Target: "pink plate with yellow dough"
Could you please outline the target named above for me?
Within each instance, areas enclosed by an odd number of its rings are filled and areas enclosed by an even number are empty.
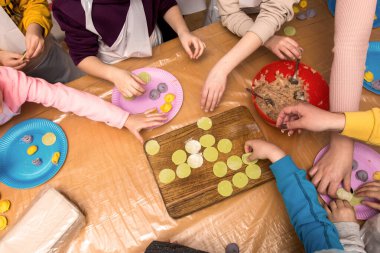
[[[133,99],[129,100],[123,97],[116,87],[113,90],[112,99],[112,103],[121,108],[127,111],[132,114],[143,113],[152,108],[156,108],[158,112],[162,112],[160,108],[165,102],[164,98],[166,94],[171,93],[175,95],[175,99],[172,103],[172,109],[167,113],[168,117],[166,123],[173,119],[179,111],[182,105],[183,101],[183,90],[181,85],[177,78],[170,73],[164,70],[157,68],[140,68],[131,72],[137,75],[143,72],[148,72],[151,78],[149,82],[144,86],[146,92],[142,95]],[[160,94],[160,96],[157,100],[153,100],[149,98],[149,94],[151,90],[156,89],[159,83],[166,83],[168,90],[165,92]]]

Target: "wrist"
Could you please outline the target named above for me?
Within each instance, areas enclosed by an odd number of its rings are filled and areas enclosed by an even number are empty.
[[[44,30],[42,26],[41,26],[37,23],[33,23],[29,24],[29,25],[26,30],[27,33],[32,33],[38,36],[41,36],[42,37],[44,33]]]
[[[339,132],[343,131],[346,122],[345,115],[344,113],[333,113],[332,118],[331,130],[335,131],[339,131]]]
[[[190,32],[187,27],[182,27],[184,28],[179,28],[177,31],[177,33],[178,37],[182,37],[182,36],[190,33]]]
[[[277,147],[275,147],[271,152],[271,153],[268,157],[269,160],[273,163],[274,163],[286,156],[285,152],[279,148]]]

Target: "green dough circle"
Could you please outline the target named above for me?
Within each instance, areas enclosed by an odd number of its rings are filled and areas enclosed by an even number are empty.
[[[361,197],[357,197],[354,195],[351,200],[350,202],[349,200],[349,202],[351,206],[355,206],[361,204],[361,201],[364,199]]]
[[[145,145],[145,149],[146,153],[152,156],[157,154],[159,152],[160,148],[160,147],[159,143],[155,140],[149,140]]]
[[[201,154],[193,154],[189,156],[187,160],[187,163],[191,168],[196,169],[202,166],[203,164],[203,158]]]
[[[187,156],[186,152],[183,150],[176,150],[172,155],[172,160],[175,165],[178,165],[186,162]]]
[[[246,175],[251,179],[257,179],[261,177],[261,168],[256,164],[250,164],[246,167],[245,171]]]
[[[210,147],[214,145],[215,143],[215,138],[214,136],[210,134],[205,134],[207,135],[204,135],[200,137],[200,141],[199,141],[202,146],[205,147]]]
[[[175,172],[171,169],[164,169],[160,171],[159,176],[159,181],[162,183],[167,184],[172,182],[175,178]]]
[[[343,188],[339,188],[336,193],[337,197],[342,200],[345,200],[349,202],[352,200],[353,196],[354,195],[350,192],[348,192]]]
[[[217,146],[218,150],[223,153],[229,153],[232,149],[232,145],[233,147],[231,140],[227,139],[222,139],[218,142]]]
[[[240,189],[245,187],[248,183],[249,180],[248,179],[247,175],[241,172],[239,172],[235,174],[232,179],[232,182],[235,187],[240,188]]]
[[[234,156],[230,156],[227,160],[227,164],[229,168],[233,170],[237,170],[241,168],[242,166],[242,161],[240,157],[236,155],[232,155]]]
[[[219,181],[217,189],[219,194],[225,197],[227,197],[231,195],[233,191],[232,185],[230,181],[224,180],[220,182]]]
[[[286,26],[284,29],[284,34],[288,36],[294,36],[296,34],[296,30],[295,27],[291,26]]]
[[[218,154],[219,154],[217,149],[214,147],[208,147],[203,151],[203,155],[206,160],[210,162],[215,162],[218,158]]]
[[[259,161],[257,159],[252,161],[248,161],[248,157],[253,153],[247,153],[242,155],[242,159],[243,163],[248,165],[251,164],[255,164]]]
[[[138,77],[146,84],[147,84],[151,81],[151,77],[149,73],[146,72],[142,72],[138,74]]]
[[[210,118],[206,117],[201,117],[203,118],[198,119],[197,124],[198,128],[205,130],[209,130],[212,126],[212,120]]]
[[[183,163],[183,164],[178,165],[176,170],[176,174],[180,179],[188,177],[191,173],[191,169],[189,165],[187,163]]]
[[[227,173],[227,167],[226,163],[222,161],[220,161],[216,162],[213,166],[213,172],[215,176],[220,177],[220,178],[225,176]]]

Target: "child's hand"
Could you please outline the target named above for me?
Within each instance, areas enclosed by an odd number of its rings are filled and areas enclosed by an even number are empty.
[[[373,198],[377,200],[379,202],[375,202],[363,200],[362,203],[363,204],[380,211],[380,181],[374,181],[372,182],[366,183],[359,187],[360,188],[355,191],[355,196],[360,197],[364,197]]]
[[[2,66],[11,67],[17,70],[20,70],[26,66],[27,62],[26,60],[22,59],[24,57],[20,54],[7,51],[0,51],[0,65]]]
[[[205,112],[212,111],[214,110],[216,106],[218,106],[225,90],[227,80],[227,76],[223,73],[219,73],[217,69],[213,68],[209,74],[204,85],[202,90],[201,101],[201,109],[205,111]]]
[[[244,148],[246,153],[248,153],[252,152],[252,155],[247,160],[252,161],[256,159],[268,159],[273,163],[279,160],[285,156],[285,154],[280,148],[273,144],[263,140],[248,140],[250,141],[246,141]]]
[[[301,58],[301,56],[303,49],[299,47],[298,43],[292,39],[288,37],[274,35],[274,36],[269,39],[265,44],[264,42],[264,46],[270,50],[278,57],[283,60],[287,58],[292,59]]]
[[[167,119],[167,115],[160,113],[151,113],[148,112],[140,114],[130,115],[129,116],[124,126],[142,143],[143,139],[140,133],[141,129],[156,127],[162,125]]]
[[[299,103],[299,104],[292,106],[285,107],[280,113],[277,119],[276,126],[284,129],[291,130],[289,134],[293,134],[293,130],[300,129],[304,129],[317,132],[328,130],[335,130],[340,131],[344,129],[345,123],[345,115],[338,113],[333,113],[318,108],[310,104],[306,103]]]
[[[197,37],[193,35],[189,32],[186,32],[178,34],[180,40],[183,47],[191,59],[198,59],[203,53],[206,47],[206,44]],[[194,51],[193,53],[192,48],[193,46]]]
[[[338,200],[330,202],[329,207],[328,205],[324,205],[324,209],[325,209],[328,215],[328,219],[332,222],[334,223],[341,222],[357,222],[354,209],[350,204],[349,202],[338,199]]]
[[[25,36],[26,48],[26,57],[27,59],[31,59],[36,57],[41,54],[44,48],[44,44],[43,29],[39,24],[33,23],[27,27]]]
[[[125,70],[114,67],[113,72],[112,70],[111,80],[122,94],[123,96],[128,97],[138,96],[142,95],[145,91],[146,90],[142,87],[145,85],[143,81],[137,76],[132,73]]]

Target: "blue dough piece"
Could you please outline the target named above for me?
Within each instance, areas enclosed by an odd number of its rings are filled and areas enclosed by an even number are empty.
[[[312,18],[316,16],[316,14],[317,14],[315,9],[308,9],[306,12],[307,19],[308,18]]]
[[[225,250],[225,253],[239,253],[239,248],[237,244],[235,243],[232,243],[228,244]]]

